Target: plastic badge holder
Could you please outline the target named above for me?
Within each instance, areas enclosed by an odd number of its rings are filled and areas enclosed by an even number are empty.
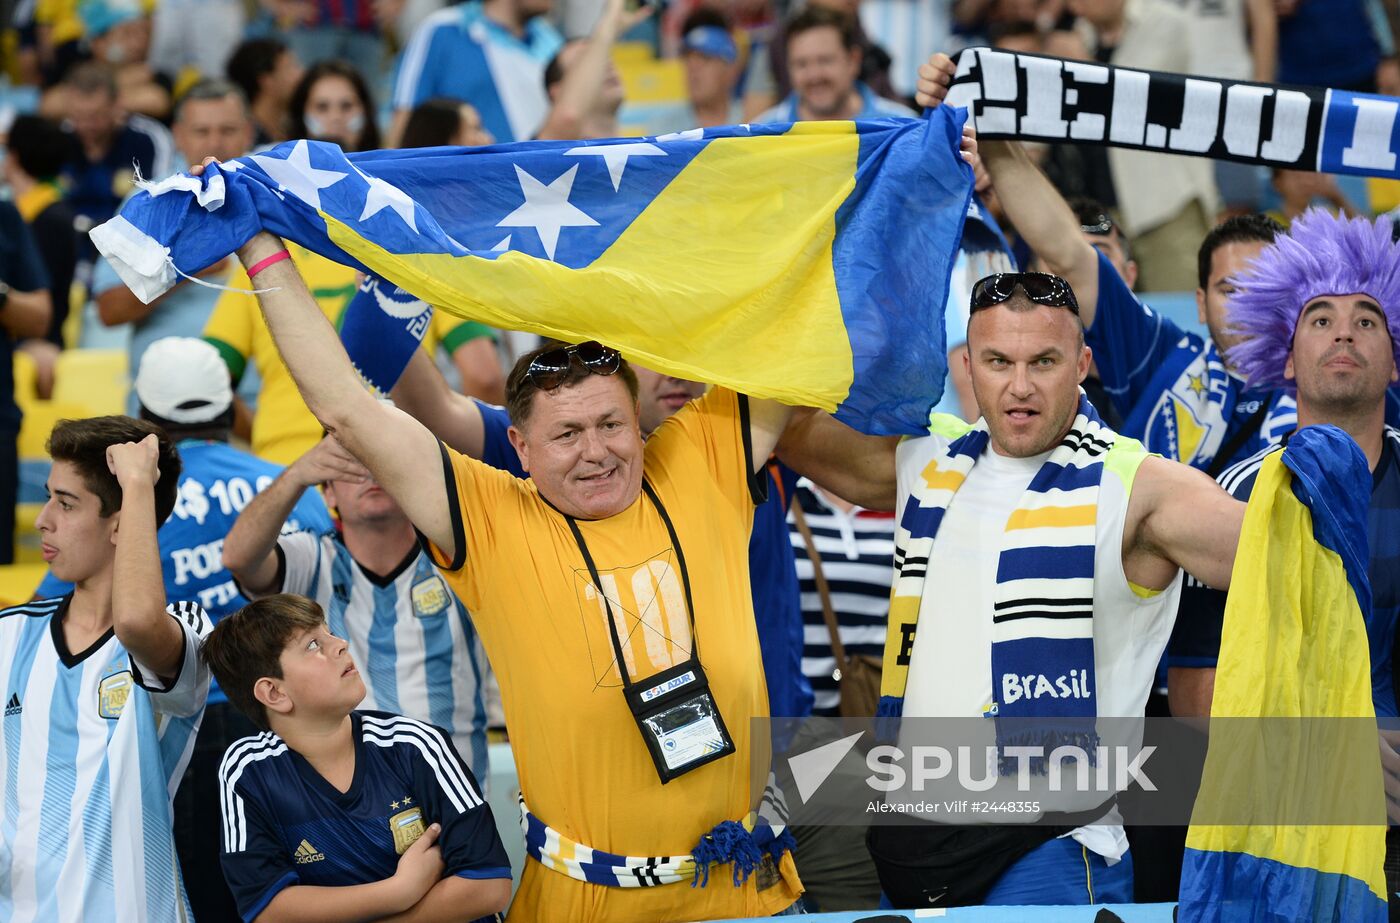
[[[693,658],[639,684],[631,685],[625,690],[627,700],[637,722],[662,784],[693,770],[735,752],[735,746],[709,689],[708,681],[698,660]]]

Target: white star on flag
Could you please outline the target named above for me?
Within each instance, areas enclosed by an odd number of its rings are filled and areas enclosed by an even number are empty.
[[[656,136],[656,140],[661,142],[682,141],[694,141],[703,140],[704,134],[704,128],[693,129]]]
[[[517,165],[514,165],[526,202],[497,223],[497,227],[532,227],[536,229],[548,258],[553,261],[560,232],[563,227],[598,226],[598,222],[568,201],[578,168],[577,164],[546,186]]]
[[[369,187],[363,211],[359,219],[362,222],[388,207],[399,215],[408,227],[417,233],[414,203],[404,192],[386,181],[369,175],[355,167],[356,172],[367,181]]]
[[[627,159],[632,156],[667,156],[666,151],[654,144],[647,142],[629,142],[620,144],[583,146],[575,147],[566,151],[566,155],[580,156],[584,155],[599,156],[604,159],[615,191],[619,190]]]
[[[314,168],[309,164],[309,150],[306,140],[298,140],[287,159],[275,158],[264,155],[253,155],[251,159],[259,166],[278,184],[319,211],[321,207],[319,191],[345,179],[350,174]]]

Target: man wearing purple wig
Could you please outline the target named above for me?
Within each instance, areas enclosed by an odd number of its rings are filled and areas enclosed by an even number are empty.
[[[1395,637],[1400,608],[1400,429],[1386,425],[1386,390],[1400,378],[1400,253],[1390,220],[1345,219],[1315,209],[1293,222],[1290,232],[1265,248],[1228,303],[1229,322],[1244,337],[1229,355],[1251,386],[1296,391],[1298,426],[1332,424],[1346,431],[1364,451],[1373,473],[1369,523],[1369,574],[1374,600],[1367,620],[1374,708],[1380,719],[1397,719]],[[1169,650],[1171,707],[1174,715],[1209,715],[1227,594],[1187,580]],[[1264,458],[1283,446],[1267,448],[1222,472],[1218,481],[1235,497],[1247,501]],[[1400,820],[1400,761],[1390,743],[1381,742],[1392,821]],[[1387,884],[1394,903],[1400,882],[1400,836],[1393,827],[1387,842]]]

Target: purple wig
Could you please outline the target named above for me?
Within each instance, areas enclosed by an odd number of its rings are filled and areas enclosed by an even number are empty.
[[[1265,248],[1238,280],[1239,289],[1228,299],[1227,316],[1230,331],[1246,338],[1229,350],[1229,358],[1251,387],[1295,389],[1294,383],[1283,376],[1301,309],[1312,299],[1327,295],[1366,294],[1375,300],[1384,313],[1395,351],[1396,364],[1400,366],[1400,245],[1392,239],[1392,221],[1386,216],[1373,221],[1362,218],[1346,219],[1320,209],[1311,209],[1292,222],[1289,232]]]

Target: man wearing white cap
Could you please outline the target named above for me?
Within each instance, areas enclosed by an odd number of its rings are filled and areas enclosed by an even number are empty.
[[[201,339],[169,337],[153,342],[143,354],[134,387],[141,418],[159,424],[176,444],[182,464],[174,510],[157,534],[167,598],[198,600],[214,623],[247,603],[221,559],[223,542],[239,512],[277,477],[282,468],[227,444],[232,421],[232,393],[228,370],[216,348]],[[211,681],[207,706],[191,760],[175,801],[175,837],[192,909],[198,921],[240,919],[220,873],[217,836],[210,835],[220,824],[217,768],[227,744],[256,730],[228,702],[226,695]],[[302,495],[280,527],[287,532],[310,530],[320,533],[333,527],[324,503],[313,489]],[[48,574],[35,595],[47,599],[69,593],[71,586]]]

